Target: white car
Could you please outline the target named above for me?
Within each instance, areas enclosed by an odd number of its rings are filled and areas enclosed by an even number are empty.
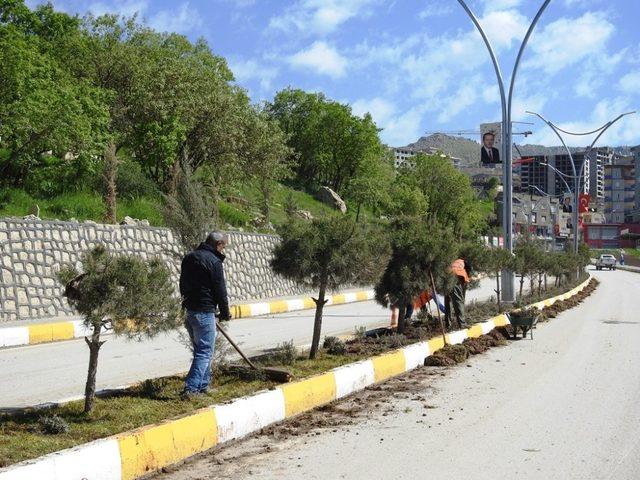
[[[610,270],[615,270],[617,261],[614,255],[610,254],[602,254],[596,262],[596,269],[599,270],[606,268]]]

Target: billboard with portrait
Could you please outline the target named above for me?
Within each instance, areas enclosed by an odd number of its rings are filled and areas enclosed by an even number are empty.
[[[501,122],[494,122],[492,123],[485,123],[480,125],[481,140],[480,157],[480,165],[491,166],[501,163],[500,153],[501,137]]]

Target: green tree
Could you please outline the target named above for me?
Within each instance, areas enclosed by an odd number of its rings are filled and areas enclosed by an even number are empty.
[[[13,14],[2,13],[0,25],[0,132],[1,146],[9,150],[9,158],[0,167],[0,176],[14,185],[21,185],[32,170],[41,163],[43,154],[50,151],[60,158],[68,157],[72,159],[89,157],[101,154],[108,137],[109,112],[107,106],[108,94],[83,79],[74,77],[56,56],[56,47],[64,43],[59,37],[77,36],[77,22],[64,15],[51,15],[48,23],[46,12],[50,12],[50,7],[43,7],[38,11],[42,15],[24,13],[23,9],[16,7]],[[58,28],[60,32],[46,34],[48,30]],[[19,2],[12,2],[16,6]]]
[[[261,196],[260,210],[263,216],[264,225],[270,224],[270,211],[275,183],[289,178],[292,174],[291,164],[292,152],[286,142],[287,138],[277,122],[271,118],[261,110],[257,108],[249,123],[249,130],[247,134],[247,148],[243,155],[252,164],[251,175],[258,186]]]
[[[165,203],[163,207],[163,217],[167,226],[171,229],[174,235],[180,243],[182,251],[177,253],[180,258],[187,253],[195,249],[203,240],[209,232],[213,230],[217,223],[215,208],[210,190],[204,183],[193,175],[188,165],[180,169],[176,181],[176,188],[173,192],[165,196]]]
[[[82,270],[78,270],[75,265],[66,265],[59,272],[58,277],[66,287],[65,294],[69,302],[83,317],[85,325],[92,332],[85,339],[90,351],[89,365],[85,389],[85,413],[90,413],[93,408],[95,397],[96,374],[98,366],[99,350],[104,343],[101,339],[101,332],[106,329],[111,329],[115,335],[123,335],[137,339],[154,336],[159,332],[175,328],[178,324],[179,303],[175,295],[170,272],[164,263],[158,259],[147,261],[135,256],[113,255],[103,246],[98,246],[84,253],[81,258]]]
[[[527,235],[519,238],[514,250],[515,258],[515,264],[516,272],[520,277],[519,296],[522,297],[523,293],[524,280],[528,277],[530,278],[537,273],[539,260],[540,256],[544,254],[537,241]]]
[[[398,333],[403,333],[405,326],[404,316],[406,307],[421,293],[425,290],[434,288],[439,292],[447,291],[452,287],[453,277],[449,272],[449,267],[458,254],[452,230],[433,221],[428,221],[423,217],[399,217],[392,222],[389,229],[393,232],[391,236],[391,257],[380,280],[375,288],[375,300],[383,306],[398,305],[400,309],[398,321]]]
[[[452,228],[454,235],[460,240],[467,238],[476,238],[486,226],[480,204],[467,176],[456,169],[450,161],[438,154],[432,155],[419,154],[411,158],[414,168],[406,170],[404,174],[412,176],[412,183],[417,186],[429,202],[429,214],[441,224]]]
[[[344,216],[331,216],[324,218],[318,218],[308,222],[292,220],[279,229],[282,240],[274,249],[271,266],[276,273],[314,289],[318,289],[318,297],[314,299],[316,307],[310,358],[315,358],[318,350],[321,334],[323,309],[327,301],[326,296],[327,291],[346,286],[364,285],[375,283],[384,267],[387,256],[387,242],[380,233],[365,225],[355,223],[351,218]]]
[[[273,102],[268,105],[268,111],[277,120],[288,137],[288,144],[296,155],[295,162],[297,183],[312,190],[325,185],[341,194],[363,168],[364,164],[375,159],[381,160],[386,154],[378,136],[379,130],[368,113],[362,118],[353,114],[349,106],[327,99],[323,94],[311,93],[289,88],[277,93]]]
[[[513,254],[504,248],[491,248],[489,251],[489,270],[494,277],[496,282],[496,286],[495,290],[498,308],[501,312],[501,272],[505,270],[512,270],[515,266],[515,258]]]

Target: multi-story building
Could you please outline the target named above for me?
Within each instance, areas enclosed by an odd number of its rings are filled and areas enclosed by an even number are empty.
[[[613,149],[606,147],[602,148],[597,148],[592,150],[589,155],[589,163],[590,179],[589,194],[593,202],[602,202],[605,196],[604,185],[605,167],[611,164],[614,156]]]
[[[635,223],[640,223],[640,145],[630,148],[634,159],[635,175],[635,200],[634,211],[632,217],[632,221]]]
[[[634,157],[630,156],[620,156],[616,155],[613,159],[612,163],[604,166],[604,202],[605,208],[604,212],[607,223],[615,224],[619,224],[631,221],[636,204],[636,172]]]
[[[434,148],[429,147],[427,148],[417,148],[406,146],[402,147],[392,148],[394,155],[394,163],[396,168],[410,164],[412,157],[419,153],[424,153],[428,155],[440,154],[444,158],[449,158],[453,164],[457,169],[460,165],[461,161],[459,158],[446,155]]]

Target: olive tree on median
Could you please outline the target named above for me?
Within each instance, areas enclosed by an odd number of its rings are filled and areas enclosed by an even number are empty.
[[[174,293],[170,271],[160,259],[145,260],[139,257],[128,255],[113,255],[103,246],[99,245],[84,253],[81,258],[81,270],[70,264],[63,266],[58,273],[59,280],[66,286],[65,295],[71,305],[83,316],[84,324],[90,333],[85,339],[90,351],[89,364],[85,389],[84,413],[91,413],[94,404],[99,351],[105,341],[101,340],[101,335],[104,330],[112,330],[114,334],[136,339],[152,337],[159,332],[176,328],[179,320],[179,302]]]
[[[387,241],[379,231],[371,226],[355,223],[353,219],[346,216],[331,216],[310,221],[291,220],[278,230],[282,240],[274,249],[271,266],[275,273],[319,291],[317,298],[313,298],[316,305],[312,343],[309,358],[316,358],[321,335],[323,308],[327,302],[326,295],[327,291],[346,286],[367,285],[374,284],[380,275],[388,257]]]

